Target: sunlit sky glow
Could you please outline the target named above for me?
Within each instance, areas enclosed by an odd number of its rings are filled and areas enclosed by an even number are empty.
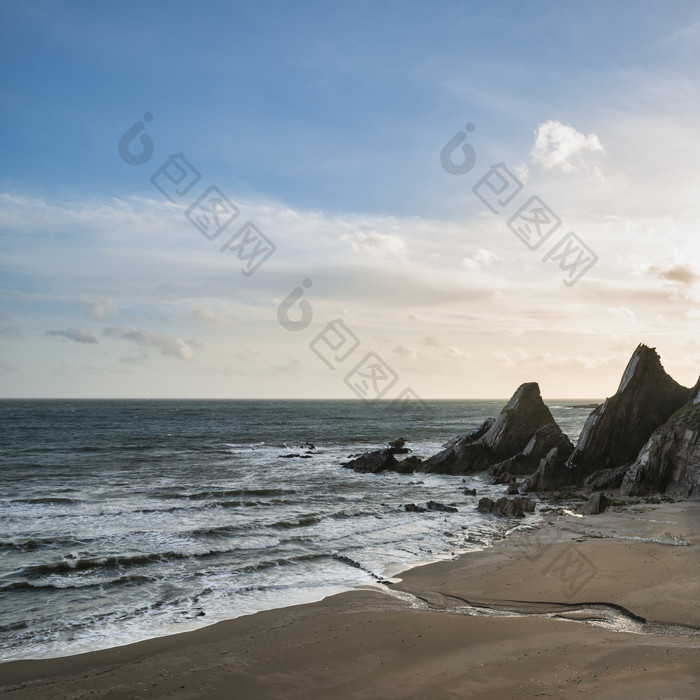
[[[0,141],[0,397],[355,398],[343,377],[373,350],[398,377],[385,399],[409,387],[425,398],[507,398],[522,381],[538,381],[545,397],[602,397],[614,393],[627,360],[639,341],[658,348],[668,373],[692,387],[700,370],[700,11],[698,2],[234,2],[23,2],[0,4]],[[543,199],[563,224],[538,250],[531,250],[507,226],[508,219],[534,194]],[[215,241],[205,238],[184,215],[190,203],[213,184],[241,211]],[[244,262],[218,249],[248,220],[275,244],[276,250],[250,277],[240,273]],[[169,156],[183,152],[202,180],[178,203],[168,202],[149,180]],[[556,263],[541,258],[570,231],[574,231],[600,259],[571,287]],[[501,162],[524,184],[518,196],[494,215],[471,191],[480,178]],[[360,341],[354,352],[330,370],[308,346],[336,318]],[[469,173],[449,174],[440,164],[441,149],[469,122],[476,161]],[[143,130],[153,141],[153,156],[141,165],[129,165],[118,155],[118,140],[148,112],[154,116]],[[291,331],[278,322],[278,306],[296,288],[307,302],[307,326]],[[297,304],[289,318],[302,318]]]

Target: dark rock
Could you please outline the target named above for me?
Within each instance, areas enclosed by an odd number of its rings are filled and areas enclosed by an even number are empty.
[[[418,470],[422,465],[422,459],[416,456],[412,456],[405,459],[397,461],[394,471],[405,474],[412,473]]]
[[[463,491],[464,495],[476,496],[476,489],[474,488],[465,488]]]
[[[519,485],[516,483],[518,482],[514,482],[509,484],[507,491],[507,495],[514,495],[519,493]]]
[[[664,423],[672,414],[689,400],[692,391],[677,383],[664,371],[656,350],[640,343],[633,354],[624,372],[617,392],[594,410],[587,419],[575,450],[568,461],[568,468],[577,470],[581,479],[599,470],[619,467],[635,461],[640,450],[649,439],[653,431]]]
[[[652,434],[625,475],[621,487],[621,494],[625,496],[637,496],[658,493],[677,498],[686,498],[700,495],[700,380],[698,380],[690,401]]]
[[[443,444],[443,448],[448,448],[465,441],[472,441],[477,440],[483,436],[492,426],[496,419],[493,417],[489,417],[481,424],[476,428],[466,433],[453,437]]]
[[[398,463],[394,456],[389,448],[385,449],[377,450],[365,453],[354,459],[341,465],[360,473],[377,473],[388,470],[395,470]]]
[[[605,511],[609,504],[609,499],[604,494],[597,492],[590,497],[578,510],[581,514],[594,515]]]
[[[453,474],[461,474],[484,470],[493,465],[515,456],[523,451],[538,430],[555,421],[540,396],[539,386],[534,382],[521,385],[499,415],[489,426],[487,421],[475,431],[450,442],[441,452],[425,461],[422,469],[429,472]]]
[[[536,471],[541,461],[555,446],[558,450],[558,457],[564,461],[571,455],[574,450],[573,444],[556,423],[552,422],[542,427],[535,433],[522,451],[506,460],[491,466],[488,471],[495,477],[492,483],[504,483],[495,480],[502,474],[506,473],[516,475],[529,475]]]
[[[509,484],[515,481],[516,477],[512,475],[508,472],[504,472],[496,476],[492,479],[491,483],[495,485],[502,484]]]
[[[615,469],[609,469],[597,471],[585,478],[584,483],[587,486],[593,491],[616,489],[620,487],[624,476],[629,466],[623,466]]]
[[[493,500],[487,497],[480,499],[477,510],[483,513],[490,513],[499,516],[510,518],[524,518],[526,512],[533,512],[535,508],[535,501],[529,498],[517,496],[516,498],[510,499],[503,497],[494,502]]]
[[[431,511],[446,512],[458,512],[458,509],[456,507],[447,505],[437,502],[431,500],[427,504],[427,509]]]
[[[545,458],[541,460],[538,468],[535,473],[525,479],[521,489],[524,492],[557,490],[563,487],[575,485],[578,481],[579,477],[577,471],[568,469],[565,462],[558,457],[558,449],[555,447],[549,452]]]
[[[404,504],[403,507],[405,511],[410,512],[424,513],[427,512],[427,508],[420,506],[416,504],[411,503],[409,504]]]

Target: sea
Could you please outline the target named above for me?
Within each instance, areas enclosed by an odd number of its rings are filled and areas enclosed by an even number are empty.
[[[413,454],[424,458],[438,452],[446,440],[473,428],[499,413],[505,401],[437,401],[375,404],[348,400],[1,400],[0,413],[0,661],[65,656],[189,630],[263,610],[315,601],[342,591],[382,586],[413,566],[489,546],[519,524],[476,512],[479,497],[503,495],[503,486],[493,486],[482,476],[358,474],[342,466],[351,457],[403,436]],[[575,442],[590,411],[585,399],[547,402],[559,425]],[[455,506],[458,512],[406,512],[404,504],[424,505],[431,500]],[[525,525],[536,524],[538,513],[526,517]],[[466,488],[476,488],[476,496],[464,494]]]

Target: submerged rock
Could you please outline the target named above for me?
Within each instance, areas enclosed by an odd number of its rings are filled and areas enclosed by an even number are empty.
[[[450,441],[441,452],[425,461],[422,468],[429,472],[452,474],[461,474],[485,470],[491,466],[515,456],[524,450],[538,430],[550,424],[555,424],[553,417],[542,400],[538,384],[533,382],[520,386],[495,420],[484,422],[478,429]]]

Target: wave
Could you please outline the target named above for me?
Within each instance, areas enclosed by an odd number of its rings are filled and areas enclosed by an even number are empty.
[[[218,489],[202,491],[191,493],[172,492],[172,493],[159,494],[160,498],[184,499],[191,500],[198,500],[235,497],[276,496],[291,495],[298,492],[293,489],[286,489],[270,488],[252,489],[238,488],[236,489]]]
[[[129,584],[136,585],[156,581],[157,577],[142,575],[124,575],[112,580],[97,582],[90,582],[84,583],[72,582],[68,585],[60,585],[43,581],[29,582],[31,581],[19,581],[3,585],[0,585],[0,592],[23,590],[56,590],[98,588],[105,586],[116,586]]]
[[[41,497],[27,498],[13,499],[8,502],[18,504],[78,504],[83,502],[78,499],[74,499],[63,497],[55,497]]]
[[[97,588],[108,585],[140,584],[158,580],[159,577],[142,574],[121,574],[112,580],[82,582],[78,579],[58,581],[40,580],[41,576],[68,574],[79,571],[119,569],[175,560],[190,559],[201,559],[237,551],[239,547],[234,549],[216,550],[195,554],[172,552],[124,557],[115,556],[98,559],[80,559],[56,562],[27,567],[19,573],[25,580],[0,585],[0,592],[24,590],[49,589],[61,590],[77,588]],[[288,556],[282,556],[257,562],[237,568],[230,569],[231,575],[261,571],[272,568],[325,559],[333,556],[323,552],[317,552]],[[33,578],[38,580],[27,580]]]
[[[309,515],[301,517],[296,520],[280,521],[274,523],[269,527],[284,529],[290,529],[298,527],[305,527],[319,523],[322,520],[316,516]]]

